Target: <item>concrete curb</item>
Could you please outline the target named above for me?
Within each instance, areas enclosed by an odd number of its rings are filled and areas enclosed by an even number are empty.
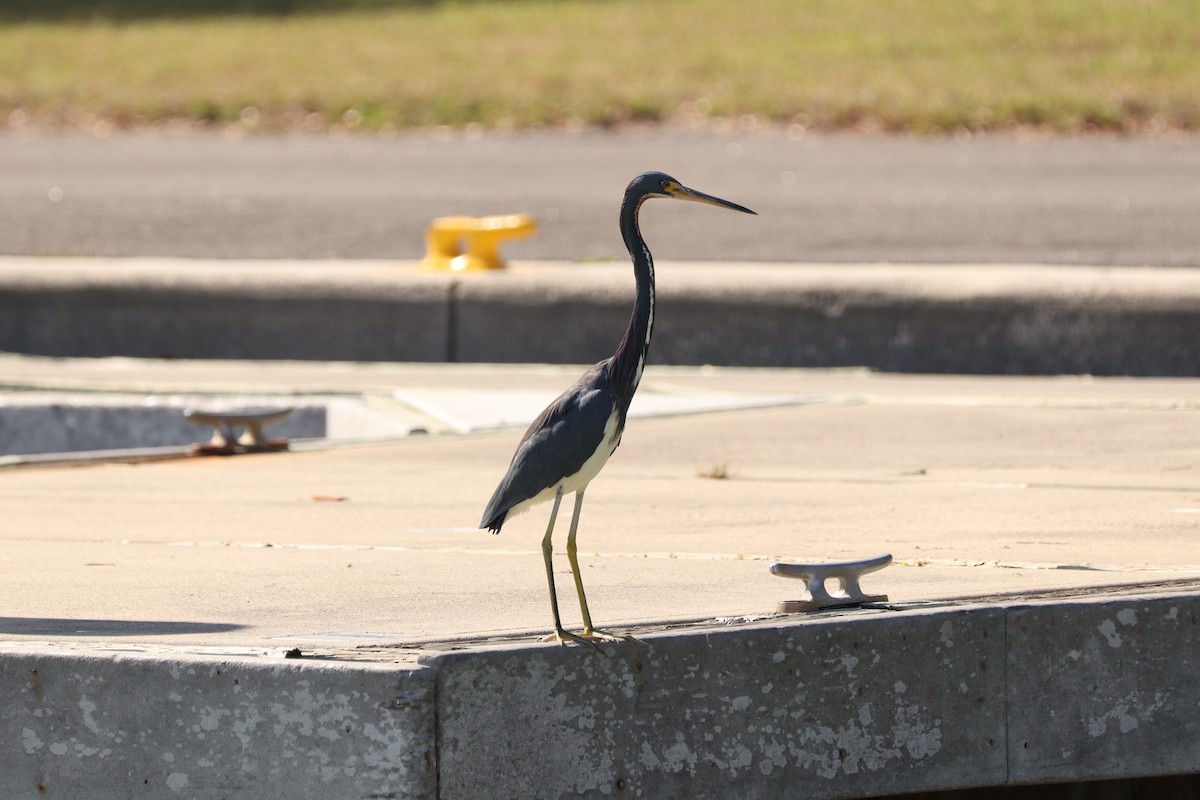
[[[1193,582],[1154,592],[1036,601],[834,613],[645,635],[644,642],[607,644],[605,656],[584,648],[529,645],[478,647],[425,655],[421,665],[299,660],[286,662],[231,658],[71,655],[6,648],[0,666],[9,697],[0,707],[1,795],[67,797],[118,798],[148,791],[155,796],[227,797],[252,789],[255,797],[559,798],[564,797],[808,797],[826,800],[950,788],[1193,773],[1199,771],[1200,695],[1200,595]]]
[[[520,266],[491,275],[439,275],[385,262],[232,262],[167,259],[56,259],[0,258],[0,350],[40,355],[309,360],[591,363],[611,353],[628,320],[633,281],[625,264]],[[794,367],[865,366],[887,371],[992,374],[1200,375],[1200,269],[1106,268],[1001,265],[971,266],[704,264],[658,264],[659,296],[653,357],[657,363]]]

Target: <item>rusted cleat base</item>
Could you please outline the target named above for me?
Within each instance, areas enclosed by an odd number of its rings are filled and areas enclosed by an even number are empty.
[[[185,409],[184,417],[191,422],[213,428],[215,434],[208,443],[194,445],[191,451],[192,455],[221,456],[283,451],[289,449],[288,440],[281,438],[268,438],[263,431],[265,425],[284,419],[292,414],[292,408],[210,412],[196,409]],[[240,436],[234,435],[237,428],[244,429]]]
[[[865,595],[859,598],[838,598],[834,596],[832,601],[802,600],[781,601],[777,607],[781,613],[793,613],[858,606],[862,604],[888,602],[888,595]]]
[[[207,443],[192,445],[191,454],[197,456],[228,456],[254,453],[277,452],[287,451],[290,443],[285,439],[272,439],[264,443],[255,445],[233,444],[235,445]]]

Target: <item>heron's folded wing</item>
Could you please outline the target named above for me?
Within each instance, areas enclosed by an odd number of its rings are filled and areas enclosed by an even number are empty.
[[[606,427],[616,407],[615,399],[606,389],[592,388],[579,393],[567,392],[546,408],[530,427],[518,448],[506,474],[493,495],[484,514],[482,527],[489,527],[489,523],[518,504],[533,497],[579,471],[587,460],[602,444]]]

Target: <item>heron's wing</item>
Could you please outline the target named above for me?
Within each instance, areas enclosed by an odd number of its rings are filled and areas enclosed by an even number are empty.
[[[596,381],[591,370],[587,375],[548,406],[531,425],[520,442],[507,472],[494,493],[484,513],[480,527],[498,530],[509,510],[579,471],[590,456],[602,445],[605,429],[617,406],[614,395]]]

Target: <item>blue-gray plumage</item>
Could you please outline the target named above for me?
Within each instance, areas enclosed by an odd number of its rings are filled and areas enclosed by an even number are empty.
[[[755,213],[742,206],[689,189],[664,173],[650,172],[635,178],[626,189],[620,212],[620,229],[633,263],[636,285],[636,297],[631,321],[614,355],[592,367],[543,411],[525,432],[507,471],[485,509],[480,526],[498,534],[507,519],[537,503],[549,500],[555,501],[542,546],[555,629],[550,639],[582,641],[608,637],[593,628],[579,571],[575,542],[584,492],[620,442],[629,407],[642,375],[653,329],[655,288],[652,258],[639,230],[638,217],[641,204],[649,198],[660,197],[702,202],[751,214]],[[575,492],[575,505],[566,549],[574,578],[585,627],[581,635],[566,632],[561,625],[551,563],[553,527],[562,496]]]
[[[605,430],[615,408],[621,411],[610,448],[614,450],[624,424],[624,412],[627,407],[608,387],[611,383],[608,361],[594,366],[540,413],[521,439],[509,469],[494,493],[480,525],[497,534],[513,507],[556,485],[555,476],[561,478],[579,473],[590,456],[600,449],[605,439]]]

